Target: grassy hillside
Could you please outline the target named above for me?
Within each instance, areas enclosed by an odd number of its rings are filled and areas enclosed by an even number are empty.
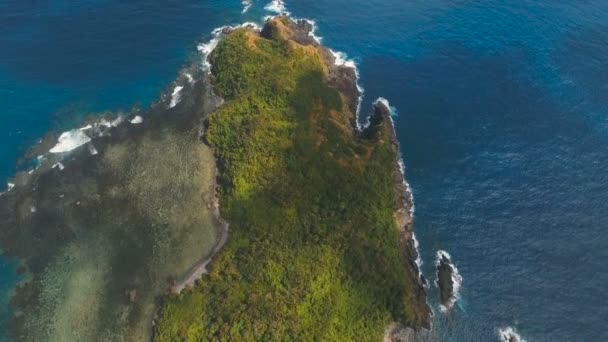
[[[357,138],[350,123],[353,113],[349,112],[342,95],[327,82],[327,71],[318,47],[300,45],[292,40],[285,19],[273,21],[268,39],[248,29],[239,29],[224,37],[212,55],[212,71],[216,90],[227,102],[210,117],[206,137],[220,163],[220,201],[224,218],[230,223],[230,239],[195,289],[167,299],[156,329],[157,341],[196,340],[380,340],[386,325],[395,320],[417,325],[419,319],[409,303],[413,303],[412,281],[405,271],[394,214],[397,204],[392,175],[396,154],[389,140],[389,128],[385,127],[374,140],[365,141]]]

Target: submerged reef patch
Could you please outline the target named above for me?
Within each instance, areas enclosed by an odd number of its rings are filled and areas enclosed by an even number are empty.
[[[0,197],[0,243],[6,255],[21,259],[27,272],[26,280],[17,287],[12,302],[15,314],[11,324],[12,336],[19,341],[112,341],[117,340],[143,341],[151,338],[153,321],[160,298],[200,260],[206,257],[216,243],[218,222],[214,214],[216,166],[212,150],[201,141],[202,122],[206,115],[222,102],[211,93],[206,73],[200,72],[196,81],[190,73],[190,81],[179,87],[180,101],[167,96],[145,113],[133,113],[128,123],[106,120],[97,118],[82,128],[62,134],[50,152],[42,155],[37,169],[18,174],[13,181],[14,189]],[[44,152],[44,143],[36,147]]]

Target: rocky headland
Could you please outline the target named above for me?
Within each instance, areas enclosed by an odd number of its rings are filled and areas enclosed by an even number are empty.
[[[209,58],[215,91],[225,99],[225,104],[209,116],[205,139],[214,150],[219,166],[218,182],[221,213],[231,227],[231,234],[225,246],[208,266],[208,271],[193,289],[168,299],[161,312],[155,336],[158,341],[172,340],[176,336],[195,339],[215,339],[221,336],[234,339],[291,337],[297,339],[354,340],[382,339],[389,326],[395,338],[406,329],[430,328],[430,311],[416,261],[418,257],[412,231],[411,196],[405,182],[390,110],[383,102],[377,102],[367,125],[360,125],[357,115],[361,93],[357,85],[357,72],[353,65],[342,61],[337,53],[320,45],[312,33],[311,22],[281,16],[269,20],[261,30],[251,27],[229,28]]]
[[[12,303],[16,313],[11,325],[15,340],[148,340],[153,336],[158,340],[231,338],[237,340],[290,338],[308,340],[408,340],[422,328],[429,329],[431,314],[417,262],[418,256],[412,226],[412,200],[404,175],[389,106],[383,101],[376,102],[367,124],[361,125],[358,115],[361,94],[356,68],[337,53],[321,45],[314,36],[312,22],[281,16],[268,20],[260,31],[252,25],[220,29],[214,45],[206,47],[203,66],[184,70],[176,82],[150,110],[90,117],[81,127],[60,135],[52,134],[33,147],[28,156],[37,158],[36,166],[15,176],[12,189],[0,197],[0,243],[5,253],[22,261],[26,278],[17,289]]]

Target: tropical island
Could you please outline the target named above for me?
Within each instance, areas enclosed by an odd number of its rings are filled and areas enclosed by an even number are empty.
[[[417,255],[412,229],[411,201],[399,161],[399,149],[388,106],[378,100],[366,126],[359,128],[357,114],[359,94],[355,69],[336,63],[336,56],[312,37],[310,23],[281,16],[268,20],[261,31],[252,26],[223,29],[221,39],[209,57],[210,75],[200,70],[183,74],[171,97],[162,100],[145,113],[128,113],[129,122],[99,121],[98,117],[63,138],[87,136],[88,140],[65,152],[52,135],[32,150],[31,155],[54,150],[62,153],[44,153],[36,170],[16,175],[13,189],[0,197],[0,242],[5,253],[23,261],[24,280],[14,294],[15,317],[10,325],[16,340],[144,340],[152,338],[158,341],[243,340],[298,340],[375,341],[395,337],[405,328],[430,328],[430,311],[416,261]]]
[[[417,327],[428,326],[429,315],[417,271],[412,267],[409,208],[398,161],[398,149],[387,107],[379,103],[368,127],[361,131],[356,129],[355,114],[358,96],[353,69],[337,66],[331,53],[311,39],[306,23],[282,17],[267,22],[261,33],[245,28],[234,30],[222,40],[211,55],[213,81],[217,94],[227,101],[218,111],[210,115],[205,137],[218,159],[221,211],[231,228],[230,239],[205,276],[192,291],[170,298],[164,305],[156,332],[158,341],[221,339],[246,340],[291,338],[297,340],[379,340],[390,323],[394,321]]]

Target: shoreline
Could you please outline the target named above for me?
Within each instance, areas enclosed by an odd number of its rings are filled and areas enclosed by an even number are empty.
[[[348,108],[353,115],[351,119],[351,124],[355,137],[366,135],[368,130],[374,130],[373,124],[374,118],[378,119],[381,125],[388,123],[389,138],[395,154],[392,174],[395,193],[398,201],[398,206],[395,213],[395,218],[399,232],[402,255],[404,259],[404,265],[411,279],[417,279],[413,286],[416,310],[419,315],[420,328],[431,330],[432,309],[427,302],[427,296],[425,288],[425,282],[419,265],[421,261],[413,229],[413,214],[414,208],[413,195],[405,177],[405,171],[401,155],[400,147],[391,113],[391,107],[385,99],[380,98],[374,102],[372,113],[367,118],[368,124],[362,127],[359,123],[359,117],[362,89],[358,83],[359,76],[354,62],[347,63],[338,61],[339,54],[320,44],[318,39],[314,35],[314,24],[310,20],[292,18],[287,16],[293,23],[290,28],[294,31],[294,41],[304,45],[312,45],[319,48],[323,52],[322,57],[328,70],[329,82],[345,97]]]
[[[80,132],[93,129],[94,135],[87,141],[66,151],[71,154],[59,155],[53,153],[53,148],[49,149],[57,140],[55,135],[50,135],[40,144],[33,147],[33,151],[43,149],[45,158],[41,163],[42,167],[34,169],[31,173],[24,172],[17,175],[16,188],[10,192],[10,198],[26,192],[25,186],[44,177],[44,183],[56,178],[61,179],[84,172],[78,166],[84,169],[93,169],[96,155],[102,156],[115,144],[120,144],[132,139],[139,139],[149,130],[162,128],[166,125],[179,131],[190,130],[199,126],[199,141],[205,130],[203,123],[209,115],[220,107],[223,100],[214,94],[208,70],[190,69],[182,70],[167,92],[162,94],[156,104],[146,111],[142,118],[140,111],[119,115],[120,121],[115,120],[110,123],[104,118],[95,121],[83,121],[87,126],[76,130]],[[289,27],[295,31],[296,42],[317,47],[328,73],[328,81],[344,98],[345,105],[352,115],[350,121],[354,140],[358,139],[368,127],[361,128],[358,123],[358,113],[362,94],[358,82],[358,76],[356,68],[347,63],[339,63],[335,52],[328,48],[321,46],[313,33],[314,26],[305,19],[294,19],[286,17],[294,25]],[[400,234],[401,249],[404,260],[404,264],[410,279],[418,279],[414,285],[416,301],[411,302],[418,314],[428,316],[428,312],[421,308],[419,301],[426,303],[426,296],[416,265],[418,254],[415,247],[411,223],[411,210],[413,206],[410,193],[406,185],[400,164],[399,145],[392,125],[389,138],[396,156],[393,165],[392,177],[399,204],[395,216]],[[206,207],[212,211],[218,235],[208,254],[192,265],[179,280],[174,281],[169,292],[179,295],[186,288],[192,288],[203,275],[207,273],[207,268],[224,248],[229,238],[229,224],[222,218],[218,194],[214,189],[213,196]],[[142,298],[143,289],[135,287],[128,292],[134,294],[129,296],[132,306],[136,303],[139,291]],[[76,193],[67,198],[76,206],[80,206],[80,194]],[[418,319],[422,328],[431,328],[427,318]],[[217,187],[217,167],[214,165],[213,188]],[[381,112],[383,119],[392,123],[389,113]],[[162,311],[163,306],[155,303],[154,313]],[[17,292],[26,292],[31,289],[26,286],[25,290],[17,287]],[[155,325],[156,318],[152,318],[146,325]],[[211,51],[205,51],[203,65]],[[31,214],[36,212],[36,207],[32,205]],[[214,161],[217,166],[218,158],[213,154]],[[83,201],[83,205],[87,206],[91,204]],[[79,180],[70,180],[76,184]]]
[[[207,265],[212,262],[214,257],[223,249],[229,238],[229,224],[221,217],[218,194],[215,194],[213,202],[213,213],[214,217],[217,222],[218,232],[218,237],[211,251],[201,260],[193,265],[193,267],[182,278],[182,280],[176,282],[170,289],[171,293],[177,294],[181,294],[184,289],[194,287],[199,280],[207,273]]]
[[[157,187],[150,187],[150,191],[167,186],[166,191],[149,193],[154,196],[164,193],[158,200],[130,197],[125,183],[118,182],[108,167],[108,155],[117,151],[138,159],[119,166],[125,167],[136,162],[144,164],[125,174],[142,191],[140,177],[151,177],[145,172],[159,172],[164,178],[165,170],[180,165],[180,169],[207,157],[200,137],[206,116],[223,102],[210,89],[210,79],[199,65],[189,63],[179,71],[176,78],[145,111],[137,108],[128,112],[107,112],[101,116],[89,115],[80,123],[82,127],[69,130],[78,134],[50,132],[24,154],[29,159],[36,157],[34,167],[16,173],[11,180],[13,188],[0,196],[0,226],[5,227],[0,237],[5,255],[24,264],[28,277],[13,285],[10,295],[12,315],[6,323],[12,336],[22,339],[30,337],[44,339],[56,334],[71,335],[79,333],[91,334],[96,328],[87,317],[87,307],[82,305],[82,328],[69,332],[58,326],[58,318],[71,314],[60,307],[45,309],[38,302],[45,299],[46,277],[57,273],[55,287],[71,286],[72,277],[64,278],[64,272],[76,272],[78,264],[87,264],[86,244],[95,239],[112,243],[106,250],[88,249],[93,256],[104,262],[96,268],[84,268],[84,272],[95,272],[95,284],[103,284],[102,279],[107,279],[112,288],[112,298],[97,290],[101,285],[90,295],[100,310],[119,309],[128,311],[135,321],[130,322],[117,317],[110,325],[121,330],[127,326],[129,338],[140,339],[151,335],[155,312],[159,309],[157,298],[167,292],[168,285],[164,276],[186,267],[184,286],[194,282],[188,278],[201,262],[187,263],[196,253],[196,246],[203,250],[208,229],[218,230],[219,240],[211,243],[211,257],[219,251],[227,239],[228,227],[219,220],[219,208],[212,208],[214,196],[202,195],[216,188],[215,170],[210,184],[203,180],[209,173],[207,166],[200,166],[184,174],[174,169],[175,177],[159,180]],[[163,212],[148,216],[145,205],[159,206],[174,195],[179,202],[191,195],[198,198],[190,203],[198,208],[197,202],[207,203],[206,212],[195,213],[189,208],[173,203],[187,215],[178,214],[169,206],[161,205]],[[176,235],[180,231],[186,232],[186,244],[172,242],[161,235],[146,234],[142,229],[164,231],[163,224],[154,223],[158,216],[161,221],[177,219]],[[160,149],[177,147],[177,155],[184,154],[191,161],[181,167],[181,155],[166,163],[161,153],[151,165],[142,154],[150,150],[151,145]],[[60,261],[72,249],[79,251],[65,267]],[[57,305],[81,299],[79,290],[63,301],[56,298]],[[168,244],[181,244],[184,250],[169,248],[174,257],[166,254]],[[190,227],[184,220],[192,220],[203,225]],[[113,227],[109,230],[96,229],[104,223]],[[49,221],[53,229],[43,229],[44,220]],[[183,144],[196,145],[195,149],[182,149]],[[114,264],[123,254],[125,259],[122,263]],[[116,330],[98,334],[120,334]],[[179,86],[179,99],[173,95]],[[157,247],[160,259],[153,257]],[[143,283],[144,277],[155,277]],[[31,233],[39,239],[27,238]],[[182,182],[194,185],[182,187]],[[160,268],[152,269],[157,262]],[[44,320],[33,318],[41,315]]]
[[[374,106],[374,115],[383,117],[382,122],[388,122],[389,128],[390,140],[397,157],[393,165],[393,181],[394,187],[398,200],[398,207],[396,211],[395,216],[400,235],[401,250],[406,261],[405,266],[412,279],[416,279],[414,286],[414,295],[417,300],[417,312],[422,315],[422,323],[421,327],[427,330],[431,330],[431,325],[432,311],[426,300],[427,295],[425,290],[423,276],[418,265],[420,261],[419,251],[417,250],[413,227],[413,196],[406,180],[404,167],[402,167],[402,162],[399,143],[391,115],[391,110],[387,101],[375,101]]]

